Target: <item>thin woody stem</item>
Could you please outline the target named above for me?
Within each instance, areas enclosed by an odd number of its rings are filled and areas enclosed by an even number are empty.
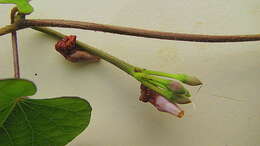
[[[13,57],[14,73],[14,77],[16,78],[20,78],[20,74],[19,61],[18,49],[17,42],[17,34],[16,32],[12,32],[12,41],[13,53]]]
[[[18,47],[17,42],[17,35],[16,31],[14,31],[10,34],[12,34],[11,39],[12,37],[12,43],[13,53],[13,57],[14,73],[14,77],[16,78],[20,78],[20,74],[19,59]],[[16,7],[12,9],[11,14],[11,23],[13,24],[15,20],[14,21],[17,11],[18,13],[18,9]]]
[[[260,34],[244,35],[211,35],[191,34],[179,33],[165,32],[150,30],[140,29],[136,28],[126,27],[110,25],[93,23],[89,22],[73,21],[68,20],[46,19],[25,19],[27,20],[22,20],[15,24],[6,26],[2,28],[0,28],[0,36],[11,32],[16,30],[23,29],[29,27],[58,27],[73,28],[80,29],[97,31],[106,32],[124,35],[129,35],[139,37],[152,38],[170,40],[188,41],[199,42],[210,42],[214,43],[221,42],[234,42],[255,41],[259,41],[260,39]]]
[[[117,26],[100,24],[87,22],[73,21],[67,20],[45,19],[28,19],[23,21],[22,20],[20,24],[19,25],[27,27],[33,26],[52,27],[59,27],[74,28],[90,30],[97,31],[113,33],[125,35],[130,35],[140,37],[153,38],[171,40],[189,41],[200,42],[236,42],[251,41],[255,41],[260,40],[260,34],[252,35],[233,35],[227,36],[221,35],[217,36],[213,35],[208,35],[190,34],[174,33],[168,32],[164,32],[149,30],[140,29],[134,28]]]

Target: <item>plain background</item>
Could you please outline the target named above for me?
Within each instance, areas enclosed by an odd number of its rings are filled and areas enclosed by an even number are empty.
[[[260,145],[260,99],[259,95],[260,79],[260,42],[226,43],[199,43],[150,39],[97,32],[68,29],[57,29],[68,34],[76,34],[80,40],[104,50],[130,63],[141,67],[173,73],[185,73],[197,76],[203,81],[204,85],[196,95],[197,88],[191,88],[193,95],[192,99],[196,107],[190,104],[182,106],[186,113],[183,119],[179,119],[164,113],[160,113],[150,105],[139,102],[139,83],[125,73],[104,61],[97,64],[74,64],[67,61],[54,50],[55,40],[48,38],[44,34],[28,29],[19,31],[19,38],[21,70],[21,76],[35,82],[38,87],[38,92],[33,98],[55,97],[65,95],[73,95],[82,96],[90,102],[93,108],[92,117],[89,127],[68,146],[160,146],[256,146]],[[80,0],[74,1],[54,0],[32,0],[35,10],[29,18],[54,18],[86,21],[117,25],[184,33],[217,34],[221,35],[236,34],[251,34],[260,33],[260,0],[247,1],[243,0],[143,0]],[[12,58],[10,35],[0,36],[0,78],[12,77]],[[9,23],[9,12],[13,5],[0,5],[0,26]]]

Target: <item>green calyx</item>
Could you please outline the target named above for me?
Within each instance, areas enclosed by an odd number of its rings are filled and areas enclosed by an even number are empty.
[[[29,14],[33,12],[33,7],[30,5],[28,0],[0,0],[0,3],[5,4],[16,4],[16,6],[18,9],[19,13],[24,14]]]

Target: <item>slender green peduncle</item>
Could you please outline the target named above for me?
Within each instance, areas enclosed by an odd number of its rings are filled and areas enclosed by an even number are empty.
[[[80,41],[77,41],[76,44],[79,48],[86,51],[91,54],[99,57],[111,63],[121,69],[127,73],[131,75],[133,75],[134,71],[135,71],[135,67],[134,66],[129,64],[124,61],[113,56],[101,50],[87,44]],[[65,35],[59,32],[52,29],[40,27],[33,27],[31,28],[45,33],[48,34],[57,38],[63,38]]]

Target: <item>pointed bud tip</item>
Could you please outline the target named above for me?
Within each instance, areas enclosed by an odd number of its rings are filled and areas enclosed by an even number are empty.
[[[189,85],[194,86],[202,85],[202,83],[197,77],[193,76],[186,76],[186,77],[183,82],[184,83]]]
[[[181,104],[187,104],[191,103],[191,100],[189,98],[183,97],[182,98],[178,98],[176,101],[176,103]]]
[[[178,118],[182,118],[184,115],[184,111],[181,111],[177,116]]]

